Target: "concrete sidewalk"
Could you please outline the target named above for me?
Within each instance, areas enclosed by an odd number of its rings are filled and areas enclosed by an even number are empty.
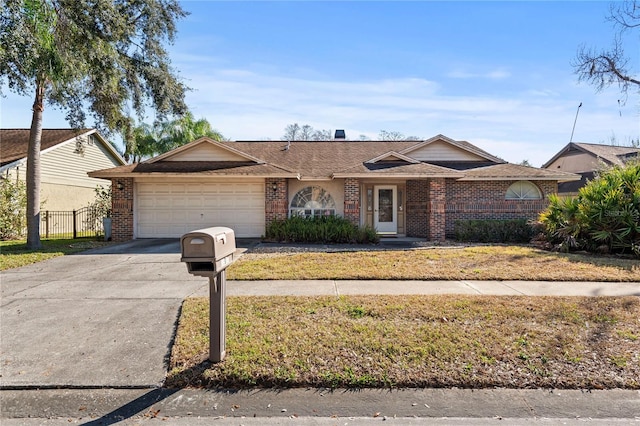
[[[282,392],[266,391],[255,394],[156,390],[163,383],[181,305],[185,297],[208,294],[208,279],[190,276],[181,260],[176,240],[155,242],[134,242],[71,256],[66,256],[0,273],[0,407],[2,424],[12,417],[19,424],[21,416],[52,417],[90,417],[111,425],[115,417],[142,419],[154,406],[177,416],[201,415],[205,416],[272,415],[276,406],[289,410],[274,415],[328,415],[332,411],[342,417],[368,418],[377,411],[387,416],[467,416],[459,399],[480,399],[474,409],[479,418],[490,413],[482,407],[489,403],[506,409],[493,411],[495,416],[520,416],[522,404],[534,405],[537,397],[548,403],[541,394],[511,393],[519,391],[476,391],[462,395],[453,390],[420,390],[435,398],[430,392],[442,392],[442,409],[424,412],[415,409],[430,403],[416,399],[416,406],[404,407],[409,391],[372,391],[320,394],[320,390]],[[332,295],[375,294],[454,294],[603,296],[640,295],[640,283],[529,282],[523,281],[319,281],[228,281],[227,295]],[[640,411],[640,395],[636,392],[603,393],[595,400],[591,393],[569,392],[556,417],[588,416],[633,419]],[[243,410],[271,403],[269,411]],[[546,411],[529,410],[525,418],[533,418]],[[258,398],[264,395],[274,398],[270,403]],[[616,405],[615,398],[622,398],[624,405]],[[199,411],[193,408],[199,402],[203,408]]]
[[[640,296],[640,282],[560,282],[538,281],[480,281],[462,280],[440,281],[408,280],[401,281],[395,280],[314,280],[296,281],[288,280],[266,281],[229,281],[227,283],[227,296],[242,296],[257,295],[261,296],[278,295],[305,296],[328,295],[406,295],[429,294],[501,295],[514,296]],[[195,295],[208,296],[207,288],[203,288]]]

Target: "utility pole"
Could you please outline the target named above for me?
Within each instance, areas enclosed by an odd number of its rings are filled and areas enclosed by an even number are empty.
[[[577,120],[580,108],[581,108],[582,104],[582,102],[580,102],[579,106],[578,106],[575,118],[571,135],[570,139],[570,143],[572,142],[574,133]]]

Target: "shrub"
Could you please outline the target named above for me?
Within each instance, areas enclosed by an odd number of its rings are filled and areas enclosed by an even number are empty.
[[[539,217],[548,239],[561,248],[567,249],[578,248],[591,251],[629,253],[633,253],[640,257],[640,184],[640,162],[632,162],[623,167],[614,167],[603,172],[581,189],[576,198],[562,199],[555,196],[550,198],[550,205]]]
[[[95,194],[95,198],[93,202],[88,205],[91,207],[99,218],[111,217],[112,201],[112,187],[110,186],[106,188],[98,184],[94,190]]]
[[[100,185],[99,185],[94,188],[95,196],[94,201],[88,204],[89,212],[85,221],[85,226],[89,229],[104,230],[103,225],[103,219],[111,217],[112,210],[112,187],[110,186],[106,188]]]
[[[470,242],[505,243],[528,243],[534,235],[534,229],[526,219],[512,219],[510,220],[459,220],[455,222],[454,229],[456,240]]]
[[[4,179],[0,179],[0,240],[6,240],[17,239],[23,236],[26,230],[26,207],[27,203],[26,188],[26,184],[22,181],[18,180],[14,181],[8,178]]]
[[[356,243],[361,244],[372,243],[376,243],[380,240],[374,229],[368,226],[364,227],[359,227],[353,224],[349,221],[339,216],[323,216],[310,218],[300,217],[293,217],[283,220],[277,220],[270,223],[266,230],[266,239],[281,242],[326,243]]]
[[[568,251],[581,245],[575,238],[581,235],[580,229],[581,225],[578,221],[577,215],[579,202],[577,198],[570,197],[562,198],[555,194],[549,194],[549,206],[539,216],[539,222],[546,240],[554,244],[558,244],[558,248],[562,251]]]

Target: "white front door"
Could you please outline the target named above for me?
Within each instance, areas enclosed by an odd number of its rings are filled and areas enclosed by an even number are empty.
[[[397,190],[397,186],[393,185],[386,185],[382,186],[374,186],[374,226],[379,234],[397,234],[397,198],[396,194]]]

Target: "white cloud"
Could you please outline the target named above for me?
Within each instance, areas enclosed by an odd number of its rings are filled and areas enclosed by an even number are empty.
[[[452,138],[466,140],[508,161],[517,162],[527,158],[533,165],[541,165],[568,143],[578,103],[583,102],[577,122],[574,141],[589,142],[609,142],[613,134],[619,142],[625,143],[640,136],[637,106],[630,100],[625,108],[617,105],[619,94],[614,88],[596,95],[590,86],[570,84],[552,78],[536,86],[496,95],[450,94],[436,81],[413,77],[353,80],[331,80],[319,74],[286,76],[273,68],[252,69],[223,68],[216,60],[205,60],[189,67],[180,66],[190,86],[197,89],[187,94],[187,103],[197,117],[205,117],[227,137],[237,140],[279,139],[286,125],[294,122],[309,124],[319,129],[345,129],[349,138],[356,139],[363,133],[374,140],[382,129],[426,138],[442,133]],[[1,127],[29,127],[31,100],[9,95],[2,103]],[[63,114],[47,108],[44,117],[46,127],[66,127]]]
[[[581,110],[574,140],[592,142],[608,141],[613,130],[621,141],[638,136],[637,117],[618,117],[618,110],[600,107],[615,104],[615,91],[595,95],[591,88],[571,85],[534,88],[499,96],[448,95],[437,82],[418,78],[397,78],[362,81],[329,81],[321,78],[289,77],[272,74],[272,69],[267,73],[243,70],[216,70],[206,74],[192,74],[193,84],[201,89],[188,95],[188,102],[198,116],[204,116],[228,137],[240,140],[279,138],[287,124],[298,122],[325,129],[345,129],[348,136],[356,140],[361,133],[375,139],[381,129],[400,131],[406,135],[414,135],[427,138],[441,132],[455,139],[465,139],[508,161],[516,162],[526,159],[540,166],[568,142],[579,98],[590,106]]]
[[[507,70],[503,68],[499,68],[485,72],[470,72],[464,69],[457,69],[450,71],[447,75],[447,77],[455,79],[485,79],[498,80],[505,79],[511,77],[511,73]]]

